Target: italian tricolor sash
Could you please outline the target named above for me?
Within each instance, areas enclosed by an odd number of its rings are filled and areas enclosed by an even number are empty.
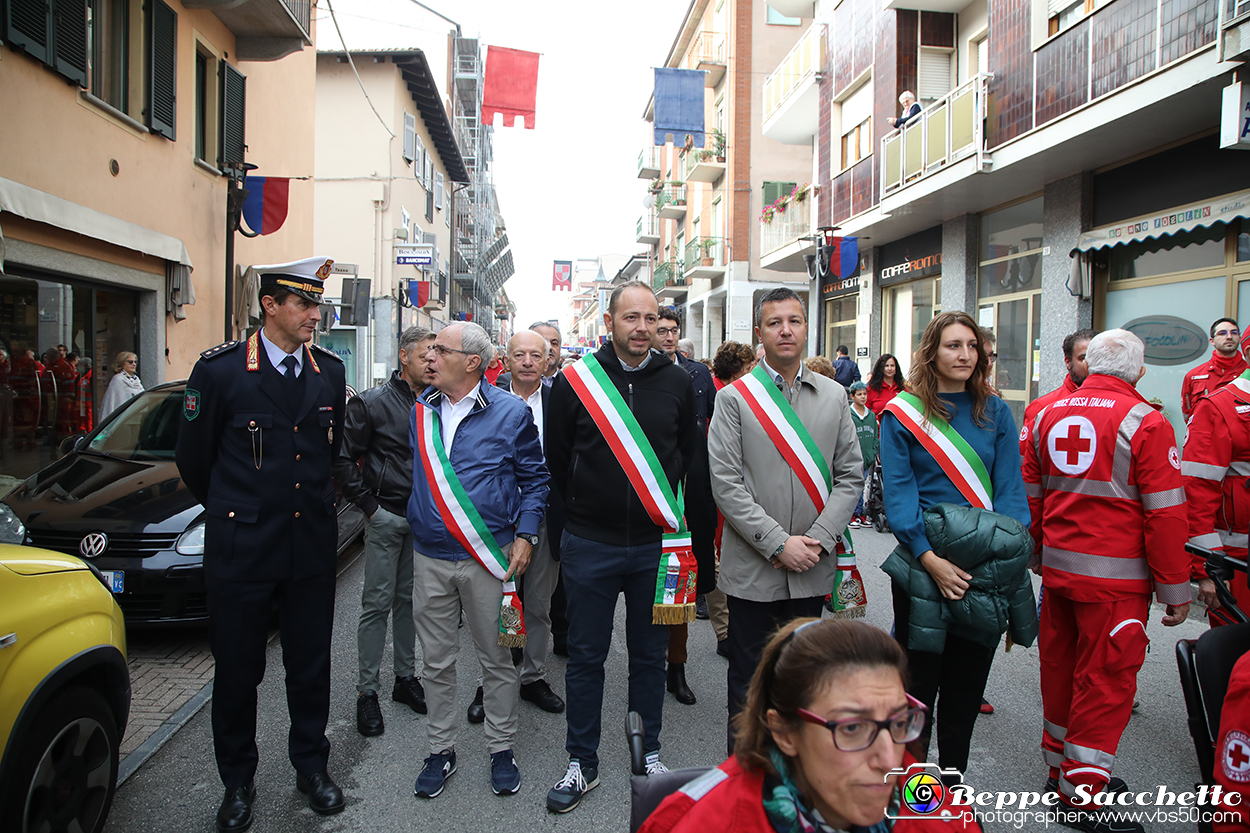
[[[751,410],[797,477],[819,512],[823,509],[828,499],[832,485],[830,469],[815,441],[761,364],[757,364],[752,372],[732,384],[740,391]]]
[[[992,511],[992,487],[989,474],[977,453],[945,420],[933,415],[925,417],[922,403],[914,394],[904,392],[898,394],[885,406],[935,459],[960,492],[972,506]]]
[[[733,383],[752,412],[796,476],[819,512],[823,511],[832,490],[832,478],[829,465],[816,442],[762,365],[758,363],[752,372]],[[826,597],[826,606],[836,616],[844,618],[863,617],[866,606],[866,596],[850,541],[849,530],[845,530],[835,544],[837,562],[832,593]]]
[[[653,624],[677,624],[694,621],[697,574],[690,537],[684,523],[684,508],[679,492],[674,494],[663,468],[649,440],[619,392],[594,354],[588,354],[582,360],[567,368],[564,373],[574,391],[601,432],[652,520],[664,532],[661,557],[657,573],[656,596],[653,608]]]
[[[503,583],[498,644],[507,647],[524,647],[527,639],[521,604],[513,580],[504,581],[510,562],[469,497],[445,452],[439,415],[434,408],[418,404],[419,417],[416,421],[417,451],[430,490],[448,531],[480,565]]]

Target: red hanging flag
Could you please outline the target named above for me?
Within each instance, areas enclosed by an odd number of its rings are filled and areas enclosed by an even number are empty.
[[[251,176],[246,179],[246,196],[242,209],[243,218],[250,230],[261,235],[268,235],[281,228],[287,216],[289,197],[289,178]]]
[[[564,261],[553,261],[553,278],[552,291],[564,290],[571,291],[571,278],[572,262]]]
[[[489,45],[487,52],[485,79],[481,108],[483,124],[493,124],[497,113],[504,115],[504,127],[515,126],[516,117],[523,116],[525,129],[534,129],[539,54]]]
[[[426,280],[416,281],[416,294],[414,306],[418,308],[423,308],[429,301],[431,294],[431,282]]]

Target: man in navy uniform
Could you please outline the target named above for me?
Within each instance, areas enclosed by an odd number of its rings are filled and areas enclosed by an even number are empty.
[[[277,607],[290,718],[289,757],[297,773],[296,786],[317,814],[332,814],[344,809],[343,795],[326,771],[330,744],[325,735],[330,699],[330,643],[335,589],[337,526],[331,467],[341,445],[346,375],[341,359],[310,343],[318,321],[324,281],[333,263],[325,257],[260,267],[260,302],[265,314],[263,328],[245,341],[228,342],[202,353],[187,384],[176,454],[179,471],[190,492],[206,507],[204,562],[208,599],[210,645],[215,661],[212,721],[216,758],[225,793],[217,814],[217,829],[223,833],[245,830],[251,823],[255,795],[257,687],[263,677],[270,612]]]

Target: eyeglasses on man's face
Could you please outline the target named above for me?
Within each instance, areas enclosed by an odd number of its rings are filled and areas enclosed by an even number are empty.
[[[467,355],[477,355],[472,351],[468,351],[461,349],[451,348],[441,344],[436,343],[429,346],[428,350],[437,353],[440,357],[444,357],[452,353]]]
[[[835,747],[844,752],[857,752],[870,748],[882,730],[888,731],[893,741],[900,745],[919,738],[923,727],[926,707],[910,695],[906,696],[913,707],[889,718],[879,721],[861,717],[830,721],[806,709],[799,709],[798,714],[804,721],[825,727],[832,733]]]
[[[659,327],[657,330],[657,335],[661,337],[675,336],[679,335],[680,330],[676,327]]]
[[[1214,334],[1215,337],[1238,337],[1240,334],[1238,329],[1227,330],[1227,329],[1216,330]]]

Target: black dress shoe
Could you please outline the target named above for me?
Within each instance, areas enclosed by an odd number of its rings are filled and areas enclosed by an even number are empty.
[[[564,711],[565,703],[562,698],[555,694],[545,680],[540,679],[533,682],[521,684],[519,688],[520,699],[533,703],[545,712],[552,713],[559,713]]]
[[[684,671],[684,663],[668,663],[667,690],[673,693],[678,702],[687,705],[692,705],[696,703],[696,697],[687,684]]]
[[[359,694],[357,700],[357,727],[360,734],[367,737],[378,736],[384,734],[384,722],[376,692],[372,691],[366,691]]]
[[[422,715],[427,714],[427,707],[423,688],[419,679],[415,676],[397,677],[391,697],[393,701],[408,705],[415,712]]]
[[[297,774],[296,786],[299,791],[307,796],[309,805],[312,810],[320,815],[329,815],[337,813],[343,810],[345,805],[343,793],[331,779],[327,772],[323,771],[307,775]]]
[[[716,654],[726,659],[730,659],[728,644],[728,640],[724,639],[717,642]]]
[[[705,597],[703,594],[698,594],[696,598],[696,618],[700,620],[708,620],[710,616]]]
[[[239,787],[227,787],[216,815],[216,829],[222,833],[236,833],[247,830],[252,822],[252,807],[255,797],[255,791],[254,784]]]
[[[480,724],[484,722],[485,718],[485,712],[483,702],[483,686],[478,686],[474,699],[467,709],[467,719],[470,724]]]

